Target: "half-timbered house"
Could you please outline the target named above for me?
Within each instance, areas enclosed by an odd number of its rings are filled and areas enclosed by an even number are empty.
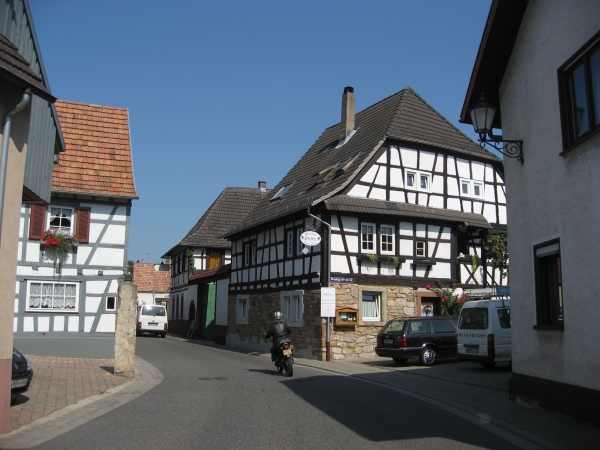
[[[297,355],[321,358],[324,348],[323,321],[320,316],[320,287],[327,285],[327,273],[336,290],[338,310],[344,309],[356,321],[334,326],[331,340],[333,358],[373,357],[377,331],[389,318],[439,313],[439,300],[425,287],[437,280],[444,283],[462,283],[465,287],[483,288],[504,283],[501,272],[487,263],[482,245],[488,233],[506,230],[506,208],[502,160],[480,147],[457,129],[409,87],[355,114],[353,88],[346,88],[342,98],[342,122],[326,129],[307,152],[279,183],[228,236],[232,242],[232,251],[227,344],[266,350],[269,344],[258,338],[275,310],[282,310],[285,319],[294,330]],[[324,238],[318,245],[306,247],[299,238],[305,230],[316,230]],[[331,225],[331,242],[326,230]]]
[[[232,227],[245,217],[268,192],[266,182],[260,181],[257,188],[226,187],[182,240],[161,257],[171,259],[170,299],[169,304],[169,332],[186,336],[192,320],[195,320],[194,336],[211,340],[215,338],[224,342],[227,324],[226,314],[227,308],[228,276],[229,265],[231,261],[231,243],[223,236]]]
[[[67,150],[59,155],[53,169],[51,203],[22,204],[18,252],[17,281],[14,308],[14,331],[17,336],[55,335],[72,336],[110,335],[114,333],[118,283],[124,278],[127,270],[127,243],[132,200],[137,198],[134,184],[128,114],[127,109],[60,101],[56,101],[56,107]],[[48,230],[74,236],[77,242],[69,250],[61,267],[55,250],[43,239]]]

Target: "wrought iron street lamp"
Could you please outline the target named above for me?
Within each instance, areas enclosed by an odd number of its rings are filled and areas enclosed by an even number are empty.
[[[523,155],[522,140],[503,140],[501,136],[494,135],[492,131],[492,126],[496,110],[491,104],[489,104],[482,93],[479,101],[471,108],[470,113],[475,132],[479,134],[479,140],[481,147],[488,145],[504,155],[511,158],[517,158],[523,164],[524,160]]]

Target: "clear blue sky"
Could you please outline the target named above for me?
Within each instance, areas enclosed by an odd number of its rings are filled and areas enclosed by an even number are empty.
[[[180,241],[226,186],[256,187],[259,180],[265,180],[269,188],[277,184],[327,127],[340,121],[341,96],[345,85],[355,87],[357,112],[409,85],[468,136],[475,137],[472,127],[457,123],[491,0],[426,1],[420,0],[269,1],[117,0],[90,1],[70,0],[29,0],[33,18],[52,92],[58,99],[129,108],[135,179],[139,200],[133,201],[128,257],[133,260],[160,262],[160,256]]]

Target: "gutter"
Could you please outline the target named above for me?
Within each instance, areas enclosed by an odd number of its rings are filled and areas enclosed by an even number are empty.
[[[0,241],[2,236],[3,211],[6,186],[7,163],[11,129],[12,125],[12,117],[28,107],[31,99],[31,89],[28,88],[24,91],[23,96],[19,104],[13,109],[6,114],[3,124],[3,137],[1,150],[0,169]]]

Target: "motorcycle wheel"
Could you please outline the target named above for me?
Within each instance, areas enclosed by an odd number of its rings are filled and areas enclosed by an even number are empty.
[[[293,363],[292,358],[288,358],[285,363],[286,366],[285,367],[288,377],[292,377],[293,375]]]
[[[277,365],[277,369],[279,373],[282,373],[284,369],[284,365],[280,363],[280,364]]]

